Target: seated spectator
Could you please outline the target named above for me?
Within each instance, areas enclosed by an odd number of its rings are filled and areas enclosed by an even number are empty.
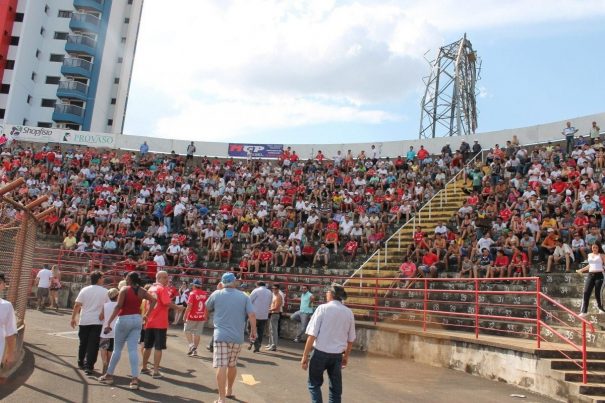
[[[529,260],[527,254],[518,247],[514,245],[513,252],[510,263],[508,268],[507,277],[527,277],[529,266]]]
[[[437,263],[439,262],[439,258],[433,249],[428,249],[430,250],[423,255],[421,264],[418,268],[420,274],[424,277],[430,277],[434,278],[437,277],[438,271]]]
[[[574,255],[573,251],[569,245],[562,242],[559,238],[556,241],[556,246],[552,254],[548,256],[546,272],[548,273],[551,272],[553,264],[557,263],[561,260],[565,260],[565,272],[571,272],[570,266],[572,261],[574,261]]]
[[[343,253],[345,260],[350,262],[354,260],[355,258],[359,243],[354,239],[350,239],[345,245],[343,249]]]
[[[496,253],[496,257],[492,265],[488,269],[488,273],[487,277],[492,278],[503,277],[504,273],[508,272],[509,263],[509,259],[504,253],[503,249],[498,249]]]
[[[76,249],[77,241],[77,240],[73,232],[69,232],[67,236],[64,239],[61,246],[61,249],[67,251],[72,251]]]
[[[313,261],[311,267],[314,267],[317,262],[323,260],[323,267],[324,269],[328,267],[329,255],[329,250],[326,245],[325,243],[321,243],[320,247],[317,250],[313,259]]]

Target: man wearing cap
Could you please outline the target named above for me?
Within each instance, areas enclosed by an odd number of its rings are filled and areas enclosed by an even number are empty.
[[[308,386],[312,402],[322,402],[321,386],[323,382],[323,372],[327,369],[330,381],[329,398],[330,403],[341,403],[342,383],[341,368],[346,367],[353,343],[356,338],[354,316],[351,310],[341,303],[347,296],[343,285],[333,284],[326,292],[327,303],[320,305],[312,316],[306,331],[308,336],[301,361],[302,370],[308,370]]]
[[[214,312],[214,333],[213,356],[213,367],[217,369],[216,376],[219,395],[217,402],[223,403],[226,397],[233,398],[233,386],[237,373],[237,361],[244,338],[246,322],[247,317],[250,325],[250,340],[253,341],[257,338],[256,319],[253,306],[248,297],[236,288],[236,278],[233,273],[229,272],[222,275],[221,281],[223,288],[212,293],[206,304],[208,311]]]
[[[208,293],[202,289],[202,283],[200,279],[195,279],[192,283],[193,289],[188,298],[187,305],[184,315],[185,324],[184,325],[184,330],[186,338],[188,342],[189,348],[187,356],[197,356],[197,350],[204,327],[208,317],[206,306],[206,302],[208,298]]]
[[[250,300],[253,306],[256,319],[258,336],[254,342],[254,352],[259,352],[261,347],[266,324],[269,317],[269,312],[273,296],[271,291],[266,287],[266,283],[263,281],[258,281],[256,284],[257,286],[250,295]]]

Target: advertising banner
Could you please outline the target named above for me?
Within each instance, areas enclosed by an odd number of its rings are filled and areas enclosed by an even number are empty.
[[[253,144],[233,143],[229,143],[228,148],[228,156],[233,157],[247,157],[278,158],[283,151],[283,144]]]
[[[19,125],[15,125],[5,124],[3,128],[5,135],[11,140],[52,143],[60,143],[94,147],[100,147],[115,148],[115,134],[111,133],[97,133],[81,131],[76,131],[64,129],[34,127]]]

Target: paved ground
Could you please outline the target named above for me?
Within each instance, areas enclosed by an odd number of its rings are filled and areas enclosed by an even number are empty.
[[[0,387],[0,400],[4,402],[185,402],[212,402],[217,398],[210,353],[204,351],[199,358],[187,358],[185,340],[177,328],[169,331],[169,348],[162,362],[163,379],[157,380],[143,375],[141,389],[137,391],[127,390],[128,378],[118,376],[114,386],[102,386],[92,377],[88,378],[76,368],[77,335],[69,326],[69,313],[42,313],[30,310],[27,315],[27,349],[26,362],[11,383]],[[343,375],[345,389],[343,402],[515,402],[553,402],[513,387],[450,370],[432,367],[402,360],[371,356],[359,353],[353,356]],[[241,356],[237,382],[234,389],[237,398],[231,402],[309,402],[305,373],[300,369],[299,362],[302,345],[284,341],[278,352],[254,354],[245,350]],[[127,373],[127,357],[124,353],[116,374],[123,375]],[[521,394],[527,398],[514,398],[510,394]],[[327,383],[323,388],[327,402]],[[205,336],[202,343],[209,339]]]

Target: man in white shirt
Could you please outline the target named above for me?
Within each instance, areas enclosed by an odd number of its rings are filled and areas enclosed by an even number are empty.
[[[322,402],[321,387],[323,380],[323,373],[327,369],[330,381],[329,402],[341,402],[342,384],[341,368],[347,367],[349,355],[356,337],[354,316],[351,310],[341,303],[347,297],[344,287],[337,284],[332,284],[326,293],[327,303],[321,305],[317,308],[308,325],[306,331],[308,336],[301,361],[302,370],[309,370],[308,379],[308,388],[313,402]],[[314,353],[308,358],[312,348]]]
[[[164,256],[161,251],[158,250],[153,260],[157,265],[158,266],[157,269],[158,271],[163,270],[163,267],[166,266],[166,260]]]
[[[249,347],[254,346],[254,353],[259,352],[263,339],[265,327],[269,317],[269,312],[273,296],[272,292],[266,287],[266,283],[261,280],[256,283],[257,287],[250,295],[250,301],[252,304],[256,316],[257,330],[258,335],[256,339]]]
[[[46,263],[38,273],[36,277],[37,293],[36,291],[37,301],[37,309],[42,311],[45,307],[46,301],[49,295],[50,280],[53,274]]]
[[[77,296],[73,310],[71,320],[71,325],[74,329],[78,323],[79,327],[78,336],[80,341],[78,353],[78,367],[84,371],[88,375],[92,375],[97,358],[103,321],[99,319],[100,313],[103,309],[104,304],[109,301],[106,289],[102,286],[103,276],[100,271],[93,271],[90,277],[91,285],[83,288]],[[78,313],[80,315],[79,322],[77,322]]]
[[[16,319],[13,307],[10,302],[0,298],[0,363],[3,368],[9,368],[16,362],[16,350],[17,332]],[[5,276],[4,273],[0,273],[0,293],[2,293],[6,286]]]

